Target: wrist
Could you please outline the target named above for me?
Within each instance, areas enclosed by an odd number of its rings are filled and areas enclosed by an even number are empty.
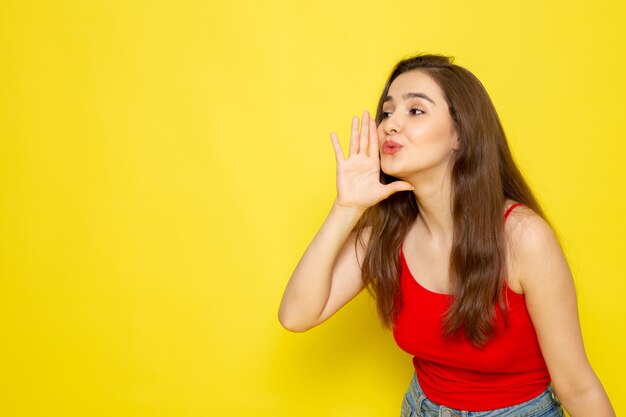
[[[343,217],[351,218],[355,218],[357,221],[361,217],[366,210],[366,208],[345,205],[341,204],[338,200],[335,200],[331,209],[331,211],[339,214]]]

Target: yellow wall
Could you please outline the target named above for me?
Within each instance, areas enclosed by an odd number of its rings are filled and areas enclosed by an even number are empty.
[[[578,287],[581,320],[589,358],[611,397],[618,415],[625,414],[626,286],[623,255],[626,230],[624,186],[625,122],[626,6],[622,0],[593,3],[586,1],[525,2],[409,1],[133,1],[121,0],[48,1],[2,0],[0,10],[0,416],[398,416],[400,401],[412,373],[410,359],[378,325],[372,303],[364,293],[322,326],[302,335],[282,330],[276,316],[281,294],[294,266],[327,213],[334,197],[334,157],[328,132],[336,130],[345,145],[352,115],[373,108],[386,76],[397,59],[417,51],[452,54],[483,81],[499,111],[515,155],[561,235]]]

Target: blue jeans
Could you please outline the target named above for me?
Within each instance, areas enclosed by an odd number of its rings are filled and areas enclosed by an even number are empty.
[[[551,386],[548,386],[546,390],[533,399],[513,406],[487,411],[468,411],[449,408],[433,402],[426,398],[418,383],[415,373],[413,378],[405,395],[402,404],[401,417],[532,417],[563,417],[563,410]]]

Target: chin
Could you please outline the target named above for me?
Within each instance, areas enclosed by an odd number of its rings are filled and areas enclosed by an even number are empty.
[[[382,172],[387,175],[393,177],[397,179],[402,180],[406,177],[406,173],[403,173],[401,170],[389,168],[390,167],[384,168],[381,165],[381,172]]]

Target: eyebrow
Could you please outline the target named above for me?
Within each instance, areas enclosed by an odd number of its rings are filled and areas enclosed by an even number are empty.
[[[409,98],[415,98],[415,97],[424,99],[431,102],[433,105],[437,105],[435,103],[430,97],[423,93],[419,92],[410,92],[405,94],[401,97],[405,100]],[[383,103],[387,102],[388,101],[392,101],[392,97],[390,96],[386,96],[383,101]]]

